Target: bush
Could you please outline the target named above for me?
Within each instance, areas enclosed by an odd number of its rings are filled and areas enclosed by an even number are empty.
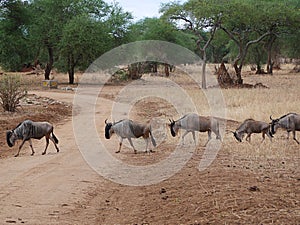
[[[22,83],[21,76],[17,75],[2,75],[2,77],[0,81],[0,105],[3,107],[4,111],[15,112],[17,107],[18,107],[21,99],[25,97],[27,94],[26,88],[22,87]]]

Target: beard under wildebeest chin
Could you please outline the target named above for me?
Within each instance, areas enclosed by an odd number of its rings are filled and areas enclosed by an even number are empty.
[[[174,129],[175,123],[175,121],[174,120],[170,120],[170,124],[169,125],[171,134],[174,138],[176,135],[176,133]]]
[[[276,121],[272,121],[271,128],[271,133],[272,135],[276,133],[278,126],[277,122]]]
[[[110,139],[111,135],[111,131],[110,131],[112,127],[112,123],[107,123],[105,127],[105,137],[106,139]]]
[[[13,136],[13,131],[7,131],[6,133],[6,137],[7,143],[9,147],[13,147],[14,145],[14,140],[12,143],[11,138],[12,134]]]

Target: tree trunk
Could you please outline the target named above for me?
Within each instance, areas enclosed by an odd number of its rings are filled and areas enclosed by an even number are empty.
[[[165,73],[166,77],[169,77],[169,65],[166,63],[164,64],[165,68]]]
[[[272,76],[273,72],[273,65],[274,63],[272,61],[271,54],[272,53],[268,51],[267,67],[267,74],[271,74]]]
[[[128,69],[129,75],[132,80],[136,80],[141,78],[142,74],[140,74],[140,63],[134,63],[130,65],[129,64]]]
[[[68,70],[69,80],[69,84],[74,84],[74,73],[75,69],[74,71],[75,65],[74,60],[72,55],[71,54],[68,58]]]
[[[204,49],[203,52],[203,58],[202,73],[202,89],[207,89],[206,80],[206,57],[207,59],[206,54],[206,49]]]
[[[156,73],[157,73],[158,69],[158,64],[159,63],[155,62],[153,64],[153,72]]]
[[[271,36],[268,43],[267,50],[268,54],[267,65],[267,74],[273,74],[273,68],[274,62],[272,62],[272,51],[273,43],[275,42],[276,38],[276,36],[275,35],[271,35]]]
[[[54,60],[53,52],[53,48],[49,46],[48,49],[48,53],[49,61],[46,65],[44,77],[45,77],[45,80],[49,80],[50,78],[50,74],[53,66]]]
[[[70,68],[68,71],[69,77],[69,84],[74,84],[74,68]]]
[[[242,69],[242,65],[238,66],[238,62],[236,61],[234,64],[234,68],[236,73],[237,79],[236,83],[239,84],[243,84],[243,80],[241,74]]]

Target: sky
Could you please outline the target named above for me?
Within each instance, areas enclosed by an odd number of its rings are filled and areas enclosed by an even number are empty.
[[[165,3],[172,2],[169,0],[115,0],[115,2],[118,2],[121,7],[126,11],[131,12],[133,16],[135,21],[137,21],[144,18],[145,17],[158,17],[160,16],[159,11],[161,4],[161,3]],[[114,1],[112,0],[104,0],[108,3],[112,3]],[[184,0],[181,0],[180,3],[184,2]]]

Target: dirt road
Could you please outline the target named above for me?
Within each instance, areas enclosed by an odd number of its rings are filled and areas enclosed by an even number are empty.
[[[16,158],[9,158],[0,161],[0,224],[11,223],[42,224],[65,224],[58,216],[74,207],[74,203],[82,199],[86,192],[94,183],[99,177],[85,162],[75,143],[73,133],[72,122],[70,118],[66,123],[55,127],[55,133],[60,140],[59,144],[61,151],[57,154],[52,144],[50,143],[47,154],[42,157],[41,152],[44,147],[44,141],[34,141],[33,144],[36,150],[36,154],[30,158],[29,153],[28,145],[25,144],[23,151],[27,153]],[[69,93],[40,92],[36,95],[45,96],[63,101],[69,102],[73,102],[73,94]]]

